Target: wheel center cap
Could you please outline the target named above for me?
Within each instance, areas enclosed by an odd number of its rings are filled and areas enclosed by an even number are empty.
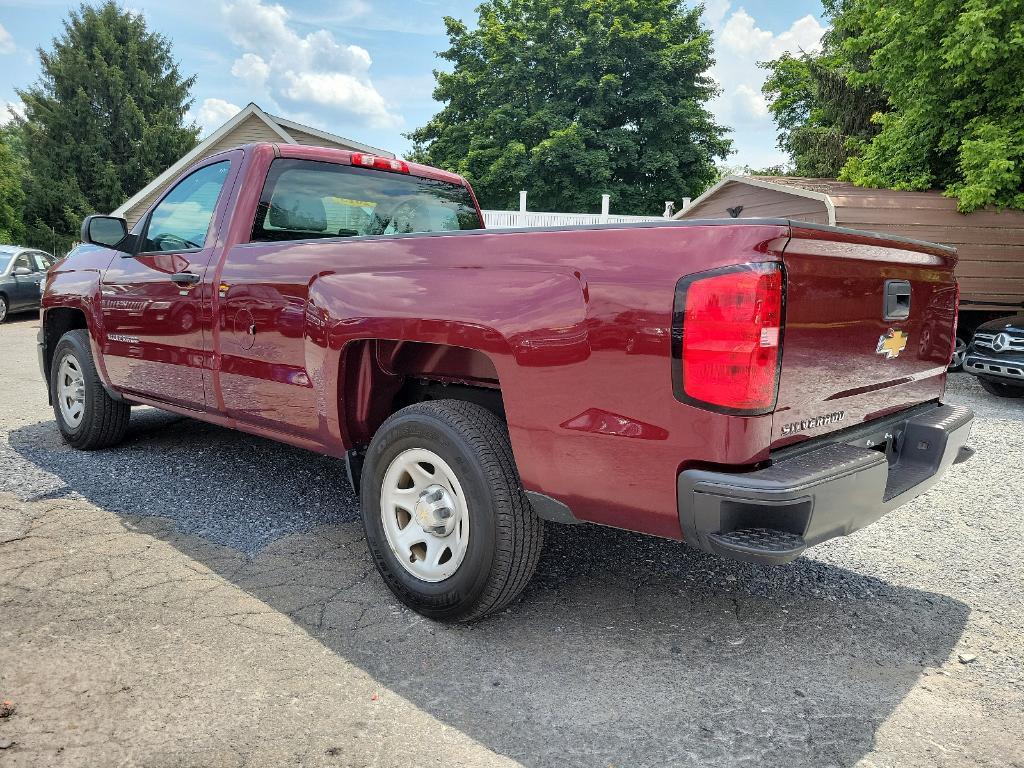
[[[414,517],[417,524],[426,532],[441,538],[451,535],[456,523],[455,510],[455,503],[449,491],[443,487],[435,484],[428,487],[420,495],[415,506]]]

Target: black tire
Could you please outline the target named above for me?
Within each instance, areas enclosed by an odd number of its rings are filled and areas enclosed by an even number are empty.
[[[121,442],[127,430],[131,409],[128,403],[113,400],[103,387],[97,374],[90,347],[88,330],[79,329],[66,332],[56,344],[50,370],[50,389],[56,421],[63,439],[74,448],[82,450],[94,450],[109,447]],[[73,423],[64,416],[59,399],[59,380],[62,363],[69,357],[76,361],[84,382],[84,409],[79,423]]]
[[[979,382],[982,388],[987,392],[998,397],[1005,398],[1017,398],[1024,397],[1024,387],[1005,384],[988,380],[983,378],[979,378]]]
[[[9,311],[9,303],[5,295],[0,295],[0,323],[3,323],[7,318]]]
[[[543,541],[543,523],[535,514],[522,489],[504,422],[478,404],[455,400],[440,400],[411,405],[390,416],[375,434],[366,454],[361,477],[361,509],[370,553],[384,581],[400,601],[429,618],[448,621],[472,621],[504,608],[521,593],[536,569]],[[450,466],[465,494],[470,526],[466,555],[454,573],[440,581],[424,581],[406,570],[389,544],[384,529],[381,506],[382,486],[388,467],[401,452],[417,448],[430,450]]]

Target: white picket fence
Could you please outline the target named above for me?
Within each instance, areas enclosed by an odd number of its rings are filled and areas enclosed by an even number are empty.
[[[640,222],[649,221],[665,221],[661,216],[639,216],[549,212],[482,210],[486,229],[549,227],[553,226]]]
[[[572,225],[634,223],[635,222],[662,221],[672,217],[672,203],[666,201],[666,210],[664,216],[610,215],[610,194],[602,194],[601,213],[595,214],[582,213],[538,212],[527,210],[527,191],[520,191],[520,207],[519,211],[499,210],[482,210],[486,228],[494,229],[511,228],[532,228]],[[690,204],[689,198],[684,198],[683,203],[684,208]]]

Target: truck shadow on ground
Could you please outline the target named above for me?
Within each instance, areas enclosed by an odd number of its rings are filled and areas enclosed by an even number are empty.
[[[602,528],[549,526],[540,569],[521,599],[507,612],[469,627],[434,624],[399,606],[383,586],[366,553],[357,508],[338,461],[145,408],[134,413],[129,438],[117,450],[88,454],[68,451],[50,422],[21,427],[10,434],[12,449],[41,470],[17,491],[31,498],[58,498],[74,492],[121,517],[126,527],[159,537],[288,618],[332,651],[362,668],[389,689],[491,749],[528,765],[854,765],[873,748],[875,732],[917,682],[924,668],[946,662],[966,623],[969,608],[949,597],[895,585],[807,557],[775,570],[715,558],[674,543]]]

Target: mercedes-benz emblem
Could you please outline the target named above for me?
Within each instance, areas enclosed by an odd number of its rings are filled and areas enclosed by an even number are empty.
[[[1010,348],[1011,340],[1008,334],[1004,333],[1000,333],[992,340],[992,349],[997,352],[1002,352]]]

